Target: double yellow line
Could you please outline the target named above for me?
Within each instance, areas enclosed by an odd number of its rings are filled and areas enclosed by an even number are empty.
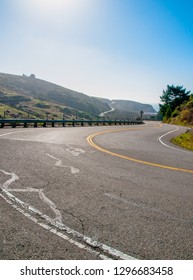
[[[169,169],[169,170],[185,172],[189,173],[193,173],[193,170],[186,169],[174,167],[172,166],[163,165],[155,163],[145,161],[122,155],[117,153],[115,153],[101,147],[94,142],[94,139],[95,137],[103,134],[112,133],[124,131],[135,130],[139,130],[144,129],[149,127],[144,127],[142,128],[131,128],[114,130],[110,130],[98,132],[88,136],[87,139],[88,143],[93,147],[98,150],[104,153],[106,153],[112,156],[114,156],[127,160],[147,165],[161,168],[165,169]],[[161,127],[161,125],[157,126],[153,126],[156,127]],[[152,129],[152,126],[151,127]]]

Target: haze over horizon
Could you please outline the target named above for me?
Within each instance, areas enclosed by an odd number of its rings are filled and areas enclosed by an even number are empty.
[[[168,84],[182,85],[188,90],[193,90],[192,68],[193,62],[192,50],[193,46],[193,2],[188,0],[183,1],[179,0],[94,0],[1,0],[0,5],[0,20],[2,28],[0,33],[1,41],[0,47],[1,65],[0,72],[20,75],[24,74],[29,75],[33,73],[38,78],[49,81],[68,88],[91,96],[102,97],[110,99],[125,99],[154,105],[160,102],[159,97]]]

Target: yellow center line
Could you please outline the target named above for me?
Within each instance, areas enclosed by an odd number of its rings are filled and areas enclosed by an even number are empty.
[[[152,166],[176,171],[180,171],[189,173],[193,173],[193,170],[186,169],[174,167],[172,166],[163,165],[146,161],[141,160],[126,156],[113,152],[110,151],[101,147],[95,143],[94,142],[94,138],[97,136],[104,134],[117,132],[133,130],[140,130],[153,127],[155,128],[162,127],[162,125],[158,125],[156,126],[147,127],[139,128],[127,128],[115,130],[109,130],[98,132],[88,136],[87,139],[88,142],[91,146],[100,151],[112,155],[110,156],[115,156],[123,159],[139,163]]]

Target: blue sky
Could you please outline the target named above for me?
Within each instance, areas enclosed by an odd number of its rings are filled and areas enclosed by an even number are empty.
[[[138,101],[143,103],[156,104],[160,101],[159,97],[168,84],[182,85],[188,90],[193,91],[193,73],[192,69],[193,61],[193,0],[187,0],[63,0],[0,0],[0,22],[1,26],[0,35],[0,72],[20,75],[24,74],[29,75],[33,73],[39,78],[62,85],[68,88],[94,96],[103,97],[111,99],[124,99]]]

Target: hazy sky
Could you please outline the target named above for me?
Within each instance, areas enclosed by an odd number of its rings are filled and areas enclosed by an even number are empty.
[[[193,0],[181,0],[0,0],[0,72],[23,75],[29,75],[33,73],[39,78],[44,79],[93,96],[104,97],[111,99],[127,99],[147,103],[154,104],[159,102],[159,97],[168,84],[182,85],[188,90],[193,90]]]

